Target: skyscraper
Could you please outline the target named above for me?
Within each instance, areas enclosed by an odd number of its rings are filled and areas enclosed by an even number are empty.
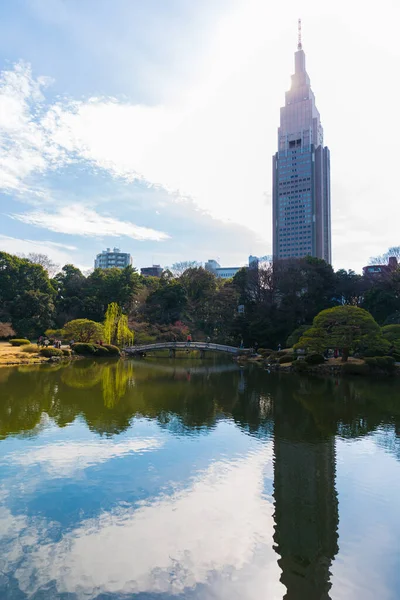
[[[309,255],[331,262],[331,213],[330,182],[330,153],[323,141],[323,130],[305,65],[305,54],[302,48],[301,31],[301,23],[299,19],[299,29],[298,48],[295,54],[295,72],[292,76],[291,88],[285,95],[285,106],[280,109],[280,125],[278,129],[278,151],[273,158],[273,259],[299,258]]]

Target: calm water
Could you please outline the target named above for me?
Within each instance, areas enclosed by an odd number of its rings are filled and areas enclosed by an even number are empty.
[[[276,600],[397,600],[400,596],[400,381],[336,381],[273,375],[257,369],[241,370],[229,363],[148,360],[110,363],[78,362],[65,366],[0,369],[0,599],[117,600],[121,599]]]

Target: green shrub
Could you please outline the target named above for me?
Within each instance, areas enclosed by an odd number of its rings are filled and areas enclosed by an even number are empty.
[[[342,373],[348,375],[368,375],[370,371],[368,365],[364,363],[357,363],[347,362],[342,365],[341,370]]]
[[[63,356],[68,356],[68,357],[72,355],[72,351],[69,349],[64,349],[66,348],[62,349],[61,349]]]
[[[279,358],[285,356],[287,353],[287,351],[283,350],[281,350],[276,352],[276,356]]]
[[[44,347],[46,348],[41,348],[39,352],[41,356],[48,358],[55,357],[62,357],[63,353],[61,349],[56,348],[52,347]]]
[[[109,344],[103,344],[103,347],[107,349],[110,356],[119,356],[120,354],[120,350],[117,346]]]
[[[371,371],[380,370],[388,373],[392,373],[395,369],[395,358],[388,356],[377,356],[375,357],[369,357],[365,358],[365,363]]]
[[[326,361],[325,360],[322,354],[315,353],[311,354],[310,354],[305,357],[305,361],[310,365],[317,365],[322,364]]]
[[[296,360],[293,365],[295,370],[295,371],[300,373],[308,371],[308,364],[304,361],[306,360]]]
[[[8,341],[11,345],[15,347],[15,346],[30,345],[30,341],[26,339],[12,339]]]
[[[292,362],[297,358],[295,355],[291,354],[287,354],[285,355],[280,357],[278,361],[281,364]]]
[[[75,353],[80,355],[87,356],[99,356],[97,357],[106,356],[110,356],[110,353],[106,346],[103,346],[96,344],[78,342],[72,345],[72,349]]]
[[[104,346],[93,344],[93,345],[95,349],[95,356],[102,357],[110,356],[110,353],[108,349]]]
[[[38,353],[39,351],[39,349],[37,345],[33,344],[28,344],[30,345],[24,345],[21,347],[21,351],[23,352],[30,353]]]
[[[89,343],[78,342],[74,344],[71,347],[74,352],[79,355],[94,355],[95,353],[95,349],[94,345]]]

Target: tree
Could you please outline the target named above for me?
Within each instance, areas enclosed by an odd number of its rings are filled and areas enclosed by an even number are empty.
[[[384,254],[374,257],[370,257],[370,264],[373,265],[377,264],[379,265],[383,265],[388,264],[388,262],[390,257],[396,257],[400,262],[400,246],[393,246],[395,247],[390,247]]]
[[[0,339],[4,339],[8,338],[15,337],[15,332],[12,327],[11,323],[5,322],[0,322]]]
[[[20,257],[26,258],[31,262],[39,265],[43,267],[47,272],[49,277],[53,277],[59,269],[59,265],[53,262],[48,256],[44,254],[31,252],[26,257],[23,255]]]
[[[347,304],[357,306],[361,306],[365,292],[369,285],[367,279],[351,270],[347,271],[345,269],[341,269],[334,274],[334,295],[335,301],[339,304]]]
[[[115,303],[111,303],[107,308],[104,325],[104,331],[105,339],[108,344],[114,344],[120,346],[124,346],[129,344],[133,344],[134,334],[129,328],[128,323],[128,317],[122,313],[121,307]]]
[[[182,262],[177,262],[172,265],[169,269],[172,274],[176,277],[180,277],[183,273],[189,269],[198,268],[202,266],[202,263],[201,263],[197,261],[180,261]]]
[[[310,350],[320,352],[328,348],[338,348],[342,350],[342,358],[343,362],[347,362],[350,350],[356,350],[361,346],[375,345],[382,340],[382,336],[379,326],[373,318],[366,310],[353,306],[339,306],[321,311],[314,319],[312,327],[304,333],[299,342],[295,347],[300,348],[306,348]]]
[[[102,324],[88,319],[75,319],[65,324],[64,329],[64,337],[69,340],[73,340],[77,342],[81,342],[88,343],[97,341],[103,339],[104,335],[104,329]]]
[[[298,343],[300,339],[304,334],[307,331],[311,328],[311,325],[301,325],[292,332],[289,336],[286,341],[286,344],[287,348],[291,348],[296,344]]]
[[[52,295],[43,293],[35,290],[24,291],[17,296],[10,309],[11,320],[13,327],[18,335],[32,340],[42,334],[47,329],[53,325],[53,320],[55,309]]]
[[[161,278],[160,283],[160,287],[154,292],[149,295],[146,300],[145,316],[151,323],[166,324],[171,324],[181,320],[184,310],[187,305],[187,297],[183,286],[178,279],[165,279]]]
[[[388,317],[400,310],[400,271],[395,271],[382,278],[378,278],[372,286],[365,294],[362,306],[371,313],[378,323],[383,324]]]

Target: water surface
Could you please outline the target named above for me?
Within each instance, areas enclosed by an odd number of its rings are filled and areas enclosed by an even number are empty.
[[[238,369],[232,362],[148,360],[143,361],[93,362],[80,361],[67,365],[0,369],[0,599],[120,600],[124,599],[269,600],[397,600],[400,596],[400,440],[400,384],[395,379],[382,381],[318,379],[268,373],[259,369]]]

